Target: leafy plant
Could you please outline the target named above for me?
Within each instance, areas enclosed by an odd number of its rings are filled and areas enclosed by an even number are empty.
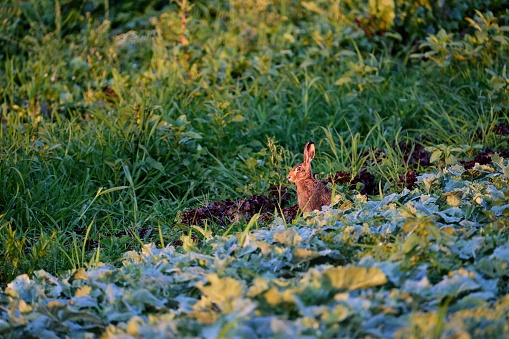
[[[509,38],[504,35],[504,32],[509,31],[509,26],[498,26],[497,19],[491,11],[483,14],[476,9],[474,19],[467,17],[466,19],[474,30],[473,35],[466,34],[460,41],[455,33],[448,33],[443,28],[436,34],[430,34],[426,39],[426,41],[420,44],[420,49],[428,50],[426,52],[413,54],[412,57],[417,58],[426,58],[432,61],[440,67],[447,67],[456,65],[457,63],[468,62],[474,65],[483,65],[486,67],[490,67],[494,60],[498,58],[501,51],[505,50]]]
[[[492,87],[494,93],[495,92],[496,93],[502,91],[505,95],[509,90],[509,78],[506,71],[506,67],[505,64],[500,74],[498,74],[492,70],[486,68],[486,72],[492,76],[489,82]]]
[[[43,269],[56,277],[64,270],[102,263],[118,266],[123,254],[153,241],[160,248],[169,245],[213,253],[212,239],[218,235],[244,234],[242,249],[249,252],[252,232],[265,231],[276,213],[298,226],[303,220],[290,205],[294,202],[291,190],[286,191],[285,175],[302,152],[301,147],[309,139],[316,141],[318,151],[317,174],[320,179],[336,179],[336,206],[345,212],[396,193],[405,205],[405,192],[415,190],[418,176],[430,174],[429,155],[420,145],[440,146],[468,169],[461,179],[468,182],[486,173],[474,163],[490,164],[492,153],[507,157],[507,109],[503,70],[507,60],[507,17],[501,1],[331,1],[327,0],[296,2],[211,1],[207,2],[30,0],[0,3],[0,49],[0,143],[0,253],[9,260],[1,272],[0,283],[3,287],[17,275]],[[348,217],[348,229],[323,230],[320,238],[332,247],[337,239],[346,239],[333,247],[341,254],[325,259],[334,264],[347,264],[367,253],[382,261],[406,235],[377,235]],[[322,316],[336,329],[349,319],[350,336],[359,336],[363,317],[339,307]],[[458,205],[469,221],[486,223],[477,209],[489,206],[488,192],[476,189],[475,194]],[[418,262],[434,259],[429,276],[436,283],[458,258],[417,252]],[[495,240],[507,226],[501,217],[489,214],[492,224],[484,229]],[[424,179],[424,195],[439,192],[442,177]],[[289,302],[294,313],[302,307],[287,298],[275,304],[284,313]],[[311,263],[303,249],[299,250],[297,271]],[[324,296],[318,291],[310,296],[331,301],[338,290],[330,291]],[[126,187],[95,198],[100,188]],[[202,208],[198,226],[187,215]],[[448,244],[428,240],[427,251]],[[443,27],[445,47],[434,41]],[[240,321],[221,328],[222,333],[230,333]],[[430,46],[417,47],[427,36],[432,40]],[[506,180],[498,175],[494,182],[502,188]],[[430,53],[429,57],[410,58],[413,53]],[[343,214],[334,214],[332,225],[342,220]],[[261,213],[257,224],[248,222],[256,213]],[[207,305],[197,311],[214,313]],[[263,298],[262,309],[273,306]],[[209,212],[217,206],[219,217]],[[281,255],[280,243],[273,252]],[[429,240],[423,232],[417,239]],[[306,293],[297,294],[308,302]]]
[[[448,146],[442,144],[435,146],[430,146],[426,147],[426,150],[431,153],[430,163],[437,163],[441,166],[447,166],[454,165],[458,163],[458,158],[461,154],[465,154],[466,158],[471,158],[472,154],[478,150],[483,147],[481,145],[467,146]]]
[[[403,338],[415,336],[484,335],[507,336],[506,317],[509,307],[504,283],[507,272],[508,239],[503,234],[490,232],[494,222],[486,214],[503,220],[508,204],[508,161],[499,156],[494,156],[494,166],[477,166],[475,170],[485,174],[468,180],[462,179],[468,171],[458,165],[437,170],[420,177],[419,185],[415,190],[386,195],[377,200],[357,199],[348,208],[316,213],[297,220],[294,225],[287,225],[277,217],[268,228],[255,228],[258,215],[251,220],[245,230],[215,236],[206,228],[192,227],[203,239],[198,246],[190,235],[183,237],[184,246],[178,249],[173,246],[158,248],[152,244],[144,245],[140,251],[129,251],[123,256],[121,268],[103,264],[93,268],[71,270],[59,278],[41,270],[30,277],[25,274],[17,276],[0,294],[2,335],[56,335],[73,331],[75,335],[138,335],[223,336],[248,336],[311,335],[319,329],[326,337],[372,335]],[[436,184],[436,191],[428,192],[427,185]],[[496,187],[494,182],[506,183]]]

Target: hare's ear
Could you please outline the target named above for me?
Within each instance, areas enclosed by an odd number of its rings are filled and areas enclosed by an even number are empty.
[[[312,159],[313,159],[315,154],[315,150],[314,143],[312,142],[307,142],[304,149],[304,162],[306,163],[310,163]]]

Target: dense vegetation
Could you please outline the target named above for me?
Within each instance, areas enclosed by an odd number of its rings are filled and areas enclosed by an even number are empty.
[[[508,334],[502,314],[507,314],[507,185],[509,78],[505,69],[509,56],[508,2],[500,1],[321,0],[317,1],[251,0],[169,2],[165,1],[13,0],[0,3],[0,255],[6,263],[0,267],[0,334],[29,335],[47,329],[63,336],[71,331],[115,334],[170,330],[158,326],[160,320],[191,336],[243,335],[269,321],[272,332],[257,335],[306,334],[318,329],[324,338],[334,334],[408,337],[413,330],[436,336],[477,332],[469,316],[484,324],[478,336]],[[296,214],[294,188],[285,180],[288,169],[302,159],[302,147],[310,139],[318,147],[313,171],[333,188],[335,205],[329,211],[306,217]],[[137,305],[126,312],[119,303],[106,307],[100,294],[105,292],[103,283],[123,289],[115,295]],[[213,289],[224,284],[237,286],[230,296],[239,302],[218,300]],[[139,283],[127,278],[132,274],[150,281],[159,279],[169,285],[156,291],[156,281],[141,291]],[[83,319],[61,327],[53,312]],[[64,299],[84,303],[63,312]],[[105,319],[106,309],[124,314],[118,318]],[[228,270],[218,261],[230,256]],[[185,278],[173,277],[172,264]],[[390,322],[383,329],[373,319]],[[317,303],[302,299],[308,292]],[[248,319],[232,321],[234,313]],[[483,309],[486,318],[474,316]]]

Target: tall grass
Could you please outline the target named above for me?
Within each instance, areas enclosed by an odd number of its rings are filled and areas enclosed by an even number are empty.
[[[506,98],[484,67],[499,71],[507,60],[507,46],[500,44],[480,51],[479,59],[491,63],[486,65],[463,61],[441,65],[415,56],[416,44],[395,31],[384,35],[373,21],[358,25],[355,15],[367,11],[365,2],[353,2],[354,8],[335,8],[328,13],[326,2],[316,2],[316,8],[282,1],[276,6],[250,1],[198,3],[183,9],[175,3],[151,1],[146,8],[134,2],[82,2],[76,8],[70,1],[15,2],[2,7],[2,27],[9,35],[0,42],[5,52],[0,59],[0,252],[8,261],[0,271],[0,283],[18,274],[44,268],[52,272],[102,261],[114,262],[127,250],[151,241],[166,245],[190,232],[178,222],[183,209],[221,199],[264,193],[271,185],[286,186],[285,173],[301,156],[303,143],[312,138],[318,145],[316,171],[321,176],[340,170],[356,173],[369,163],[382,186],[406,171],[398,143],[417,136],[431,144],[480,145],[497,149],[507,148],[507,140],[492,133],[498,123],[507,123]],[[388,157],[381,163],[370,161],[368,149],[381,148]],[[419,25],[408,36],[425,38]],[[493,60],[485,57],[498,48],[499,56]],[[186,16],[186,27],[182,30],[182,15]]]

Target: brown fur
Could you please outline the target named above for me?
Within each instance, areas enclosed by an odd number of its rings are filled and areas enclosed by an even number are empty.
[[[331,204],[331,190],[319,181],[315,179],[312,174],[311,161],[314,158],[315,152],[314,142],[309,142],[305,144],[304,153],[304,162],[292,168],[292,169],[288,175],[288,180],[296,184],[299,208],[303,212],[310,212],[314,210],[321,210],[322,206],[329,205]]]

